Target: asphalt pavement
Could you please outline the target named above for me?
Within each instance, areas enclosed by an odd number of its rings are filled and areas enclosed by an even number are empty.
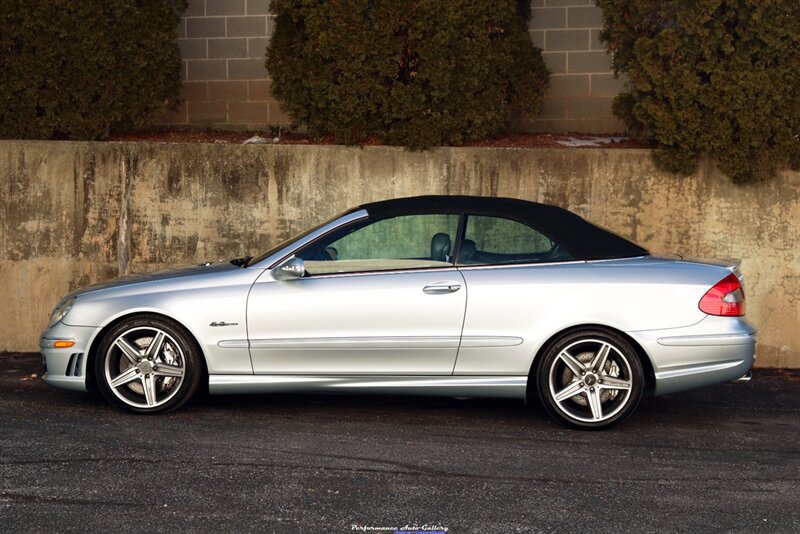
[[[292,533],[388,532],[403,528],[456,533],[557,532],[800,532],[800,373],[758,371],[748,384],[725,384],[679,395],[644,398],[637,413],[617,428],[597,433],[569,430],[548,419],[541,408],[507,400],[285,395],[201,397],[177,412],[162,416],[132,416],[118,411],[96,396],[53,390],[31,374],[39,373],[39,356],[32,354],[0,354],[0,532],[269,532]]]

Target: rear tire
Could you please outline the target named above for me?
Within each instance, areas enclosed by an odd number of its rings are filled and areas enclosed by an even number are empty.
[[[550,345],[541,358],[537,370],[537,385],[542,404],[553,417],[568,426],[581,429],[594,430],[609,428],[630,416],[639,404],[644,388],[644,372],[637,353],[628,341],[619,335],[612,332],[598,329],[586,329],[569,333]]]
[[[95,361],[95,374],[100,391],[109,402],[122,410],[143,414],[155,414],[175,410],[190,400],[200,385],[203,367],[199,349],[190,334],[176,322],[159,316],[143,315],[123,320],[108,332],[100,343]]]

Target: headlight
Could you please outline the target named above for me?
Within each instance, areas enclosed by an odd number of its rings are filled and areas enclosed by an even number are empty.
[[[76,299],[74,297],[65,300],[59,303],[53,311],[50,317],[49,322],[48,328],[52,327],[63,319],[67,315],[74,304]]]

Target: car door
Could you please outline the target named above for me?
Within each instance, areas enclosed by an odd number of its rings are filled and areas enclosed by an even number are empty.
[[[294,254],[305,263],[306,275],[293,281],[277,281],[267,272],[255,283],[249,296],[247,314],[249,343],[254,372],[258,374],[415,375],[452,375],[458,349],[466,303],[466,285],[452,258],[460,215],[425,213],[354,222],[311,243]]]

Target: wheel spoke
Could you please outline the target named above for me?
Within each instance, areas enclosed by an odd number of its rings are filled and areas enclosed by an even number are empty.
[[[139,378],[136,367],[130,367],[115,378],[110,381],[109,385],[113,388],[117,388]]]
[[[160,363],[156,363],[153,373],[157,376],[174,377],[183,377],[183,369],[178,366],[162,363],[158,362]]]
[[[586,392],[592,414],[593,419],[597,420],[601,420],[603,416],[602,408],[602,404],[600,396],[600,390],[597,388],[595,388]]]
[[[160,331],[157,331],[147,349],[145,355],[146,359],[155,360],[161,351],[165,337],[164,333]]]
[[[597,353],[592,360],[590,367],[595,373],[602,373],[602,371],[610,351],[610,345],[603,343]]]
[[[122,353],[129,361],[133,365],[137,365],[141,357],[139,350],[130,345],[124,338],[120,337],[120,338],[116,340],[115,345],[119,348]]]
[[[142,374],[142,385],[144,390],[146,402],[148,406],[152,406],[156,404],[156,382],[155,377],[151,374]]]
[[[560,391],[553,397],[557,402],[561,402],[570,398],[581,392],[583,389],[583,384],[578,380],[576,380]]]
[[[580,377],[585,371],[584,366],[575,358],[565,350],[559,353],[559,356],[565,363],[573,373],[575,376]]]
[[[631,389],[631,382],[621,379],[609,376],[602,376],[602,383],[598,384],[599,387],[605,389],[627,390]]]

